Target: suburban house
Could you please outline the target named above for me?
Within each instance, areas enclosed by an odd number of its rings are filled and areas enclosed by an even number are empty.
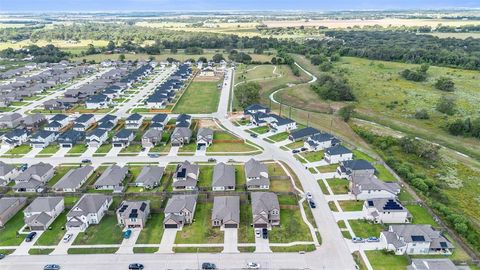
[[[260,162],[255,160],[253,158],[245,163],[245,173],[246,179],[247,189],[251,190],[252,189],[269,189],[270,182],[268,170],[266,165]]]
[[[35,231],[40,231],[47,230],[53,221],[63,212],[64,208],[64,197],[37,197],[31,204],[24,209],[24,219],[25,223],[30,230]]]
[[[385,182],[378,179],[374,176],[361,176],[357,177],[353,177],[350,182],[349,187],[351,193],[355,196],[356,200],[365,200],[379,198],[395,198],[401,189],[399,185],[395,182]]]
[[[115,192],[120,192],[124,189],[123,181],[127,175],[128,171],[128,167],[121,167],[117,165],[112,165],[107,168],[97,180],[94,184],[95,189],[100,190],[112,190]]]
[[[164,221],[164,228],[171,228],[175,229],[179,228],[182,229],[183,225],[192,223],[195,211],[197,200],[197,195],[173,195],[168,201],[164,211],[165,216]]]
[[[61,192],[76,192],[87,180],[93,173],[94,169],[92,166],[88,165],[88,166],[79,167],[79,168],[72,169],[65,174],[52,188],[54,191]]]
[[[112,100],[111,99],[111,98],[106,95],[102,94],[91,95],[85,102],[85,105],[87,109],[101,109],[108,108],[110,105]]]
[[[310,151],[317,151],[321,150],[337,145],[340,141],[332,135],[328,133],[318,133],[316,134],[311,136],[305,141],[304,146],[305,147]]]
[[[346,160],[352,160],[353,158],[353,152],[341,145],[336,145],[326,149],[324,155],[324,159],[327,163],[331,164],[335,164]]]
[[[12,148],[23,144],[27,142],[29,138],[29,133],[27,130],[23,129],[14,129],[2,135],[2,144]]]
[[[46,130],[51,131],[58,132],[65,127],[69,125],[70,121],[68,116],[63,114],[57,114],[55,115],[49,119],[49,123],[43,128]]]
[[[273,115],[274,120],[270,123],[270,128],[275,132],[287,132],[293,130],[295,130],[297,127],[296,122],[288,118],[280,117],[282,116]]]
[[[214,167],[212,183],[212,190],[215,191],[220,191],[235,190],[236,180],[235,171],[235,167],[222,162],[217,164]]]
[[[169,119],[167,114],[156,114],[156,115],[152,117],[151,121],[151,125],[154,124],[160,124],[164,127],[168,122]]]
[[[73,105],[78,103],[79,99],[75,97],[66,97],[62,98],[52,99],[44,102],[43,105],[45,110],[53,111],[54,110],[58,110],[63,111],[69,109],[73,107]]]
[[[375,199],[370,199],[365,201],[363,207],[362,211],[363,211],[366,219],[374,221],[376,223],[410,223],[412,218],[412,217],[407,208],[406,208],[396,199],[392,199],[379,198]]]
[[[369,162],[365,160],[360,159],[358,160],[349,160],[341,161],[338,168],[337,169],[337,174],[341,177],[343,177],[351,179],[354,177],[359,177],[363,176],[365,177],[369,177],[374,175],[376,171],[374,166]]]
[[[123,129],[118,132],[118,133],[114,135],[113,140],[112,138],[113,147],[125,147],[129,145],[134,139],[135,138],[135,134],[133,130],[127,129]]]
[[[443,258],[435,258],[429,259],[423,258],[425,259],[413,259],[411,260],[411,264],[409,266],[408,265],[406,270],[466,270],[470,268],[458,267],[449,259]]]
[[[72,208],[67,215],[67,225],[66,223],[67,230],[76,229],[74,230],[84,231],[88,228],[90,224],[98,224],[106,213],[112,202],[112,196],[108,196],[101,194],[84,194],[76,204]]]
[[[162,140],[163,130],[161,129],[153,128],[149,128],[142,136],[142,147],[146,148],[150,148],[153,147]]]
[[[95,118],[93,114],[83,114],[74,120],[74,124],[73,128],[74,130],[83,132],[89,129],[95,122]]]
[[[20,172],[16,167],[6,163],[0,161],[0,186],[6,186],[18,176]]]
[[[59,136],[57,132],[50,131],[44,130],[39,130],[39,131],[32,135],[29,140],[30,142],[30,146],[34,148],[44,148],[46,147],[57,140]]]
[[[26,197],[2,197],[4,198],[0,198],[0,227],[4,227],[7,222],[14,216],[26,205],[27,199]]]
[[[431,225],[408,224],[406,225],[390,225],[387,231],[380,232],[380,240],[386,250],[394,251],[396,255],[404,255],[441,254],[448,255],[453,252],[454,246],[442,235],[440,231],[433,229]]]
[[[125,123],[125,128],[128,129],[139,129],[141,126],[143,122],[144,117],[141,115],[137,113],[135,113],[126,118]]]
[[[213,141],[214,133],[214,132],[212,129],[203,127],[199,129],[197,133],[197,139],[196,141],[197,145],[197,149],[200,149],[205,148],[211,145]]]
[[[266,126],[276,120],[275,115],[270,113],[256,112],[258,113],[253,114],[251,118],[250,119],[251,123],[256,126]]]
[[[213,227],[230,228],[238,228],[240,221],[240,196],[215,196],[214,200],[212,212],[212,216],[211,218]]]
[[[199,173],[199,165],[193,164],[188,161],[185,161],[177,165],[176,170],[173,177],[173,181],[172,185],[174,190],[194,190],[197,188],[197,184]]]
[[[81,141],[84,140],[85,136],[85,132],[75,130],[71,129],[60,135],[59,136],[57,140],[58,144],[63,148],[70,148]]]
[[[36,113],[38,114],[33,114],[25,116],[21,121],[22,125],[28,129],[33,129],[37,128],[44,123],[48,121],[47,120],[44,115],[40,114]]]
[[[251,198],[252,207],[253,225],[254,228],[266,228],[271,229],[272,226],[276,226],[280,225],[280,207],[277,195],[271,192],[253,192],[250,194]]]
[[[44,185],[53,177],[54,173],[54,168],[52,165],[41,162],[29,167],[15,178],[16,185],[12,188],[16,192],[39,192],[43,191]]]
[[[176,127],[172,133],[171,136],[171,145],[174,146],[178,147],[182,146],[186,144],[189,144],[192,136],[192,131],[187,127]]]
[[[176,127],[181,127],[190,128],[192,121],[192,117],[190,115],[184,114],[180,114],[176,119]]]
[[[10,114],[5,114],[1,116],[0,117],[0,127],[3,128],[15,128],[21,124],[21,120],[23,119],[22,115],[18,113],[14,113]]]
[[[111,131],[118,123],[118,117],[113,115],[107,114],[98,121],[98,122],[97,128],[106,129],[104,130]]]
[[[266,107],[262,105],[258,104],[254,104],[247,106],[244,110],[244,115],[253,115],[259,112],[265,113],[266,114],[270,112],[270,110]]]
[[[154,166],[147,166],[143,167],[140,173],[137,177],[135,181],[135,185],[138,186],[143,187],[146,189],[152,189],[158,186],[160,186],[159,185],[164,173],[164,167]]]
[[[302,140],[306,140],[311,137],[317,134],[318,134],[322,133],[318,130],[314,128],[310,127],[306,127],[306,128],[299,129],[291,132],[288,138],[292,141],[294,142]]]
[[[100,147],[108,138],[108,131],[97,127],[89,133],[86,137],[86,144],[90,147]]]
[[[150,201],[122,201],[122,202],[116,212],[118,224],[125,228],[144,228],[145,225],[150,214]]]

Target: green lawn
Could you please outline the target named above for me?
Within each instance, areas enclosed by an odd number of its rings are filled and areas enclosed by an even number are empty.
[[[285,146],[291,149],[294,149],[303,147],[304,145],[304,141],[296,141],[298,142],[293,142],[289,144],[288,144]]]
[[[349,191],[349,181],[346,179],[340,178],[336,178],[334,179],[328,179],[327,181],[334,194],[347,194]]]
[[[338,167],[338,164],[330,164],[332,165],[320,166],[315,168],[321,173],[331,173],[336,171]]]
[[[137,153],[141,152],[142,146],[141,144],[131,144],[126,147],[122,148],[123,149],[119,152],[122,153]]]
[[[28,253],[31,255],[47,255],[51,253],[55,249],[33,249],[33,248],[28,251]]]
[[[395,255],[391,253],[387,253],[386,251],[365,251],[366,254],[374,270],[405,270],[408,264],[408,256],[401,256]]]
[[[0,231],[0,246],[14,246],[18,245],[24,240],[24,236],[19,234],[17,238],[17,231],[21,229],[24,224],[24,219],[23,221],[24,216],[23,211],[20,211],[15,215],[6,223],[4,228]]]
[[[38,155],[45,156],[51,156],[57,152],[60,148],[58,144],[51,144],[41,150]]]
[[[313,241],[313,240],[308,227],[303,221],[300,211],[299,207],[287,208],[281,208],[280,215],[280,226],[276,226],[271,230],[269,235],[270,243],[287,243],[297,241]]]
[[[353,201],[339,201],[339,205],[340,205],[343,211],[361,211],[363,206],[364,201],[355,201],[351,200]]]
[[[362,159],[368,161],[372,163],[376,161],[376,160],[365,153],[359,150],[356,149],[352,151],[354,155],[354,159]]]
[[[99,224],[94,225],[90,225],[86,231],[79,234],[74,241],[73,245],[84,245],[107,244],[118,244],[122,242],[123,237],[121,228],[117,225],[117,221],[116,216],[112,215],[105,215]]]
[[[269,127],[267,126],[258,126],[260,127],[256,127],[249,130],[251,131],[258,134],[264,134],[268,132],[269,131]]]
[[[251,206],[248,202],[247,204],[241,204],[240,207],[240,224],[238,230],[238,243],[254,243],[255,241],[254,228],[251,226],[252,222],[252,213]]]
[[[270,179],[270,191],[275,192],[289,192],[293,191],[293,187],[290,179]]]
[[[102,144],[95,152],[95,154],[106,154],[112,149],[113,145],[110,143],[104,143],[106,144]]]
[[[282,133],[278,133],[267,138],[269,139],[276,142],[284,141],[284,140],[288,139],[289,133],[287,132],[280,132]]]
[[[377,172],[377,175],[378,179],[385,181],[396,181],[396,179],[384,166],[379,164],[375,164],[374,166]]]
[[[51,187],[57,183],[66,173],[73,169],[78,168],[78,166],[59,166],[55,168],[55,173],[53,177],[49,181],[47,184],[47,186]]]
[[[211,113],[216,111],[217,109],[220,97],[220,91],[217,86],[219,82],[207,82],[193,81],[188,87],[180,99],[175,106],[173,110],[174,113]]]
[[[113,254],[119,249],[115,247],[116,248],[72,248],[68,249],[67,253],[70,254]]]
[[[214,135],[214,140],[242,140],[231,133],[226,131],[219,131],[215,130]]]
[[[318,183],[320,187],[323,194],[328,195],[329,195],[329,193],[327,187],[326,187],[324,182],[322,181],[324,180],[318,180]]]
[[[363,220],[349,220],[349,223],[353,231],[357,237],[367,238],[370,237],[379,237],[381,232],[384,230],[383,226],[379,224],[370,223],[370,222]]]
[[[69,150],[67,155],[69,154],[78,155],[83,153],[87,150],[88,146],[84,144],[76,144]]]
[[[133,251],[135,254],[140,253],[154,253],[158,251],[160,249],[157,247],[135,247],[134,246]]]
[[[141,244],[159,244],[163,235],[164,228],[163,226],[164,214],[162,213],[152,213],[151,218],[147,221],[146,225],[142,230],[140,234],[136,243]]]
[[[197,202],[197,204],[194,219],[196,220],[190,225],[185,225],[181,231],[177,233],[175,243],[180,244],[190,244],[213,243],[223,243],[223,233],[219,229],[211,227],[211,214],[213,206],[213,203],[201,203]]]
[[[272,251],[273,252],[298,252],[302,251],[309,252],[316,250],[316,248],[314,244],[309,244],[311,245],[297,245],[285,247],[281,247],[275,246],[270,247],[270,248]]]
[[[419,205],[415,205],[411,204],[412,205],[407,205],[405,206],[411,214],[413,218],[412,221],[413,224],[429,224],[435,227],[438,227],[438,225],[434,220],[432,216],[430,215],[426,209]]]
[[[285,194],[281,194],[277,196],[280,205],[298,205],[298,200],[296,196],[294,195]]]
[[[54,222],[50,225],[51,229],[46,230],[39,238],[35,244],[36,245],[44,246],[53,245],[57,245],[65,234],[65,230],[64,228],[67,218],[66,220],[67,211],[65,211],[57,217]]]
[[[248,152],[257,151],[258,149],[252,146],[245,143],[239,142],[214,142],[212,145],[207,148],[207,153],[223,152],[232,153],[237,153]]]
[[[179,148],[179,152],[191,152],[189,153],[194,152],[192,153],[196,152],[197,145],[195,141],[192,140],[190,143],[183,146]]]
[[[23,144],[23,145],[18,146],[11,149],[6,152],[5,155],[22,155],[26,154],[30,152],[32,148],[30,145]]]
[[[213,171],[214,167],[209,165],[207,166],[200,166],[199,171],[200,169],[200,173],[198,179],[198,187],[206,187],[211,188],[212,184]]]
[[[239,190],[245,190],[246,180],[244,166],[242,165],[235,165],[235,171],[236,185],[236,189]]]
[[[314,151],[310,152],[302,153],[301,156],[305,158],[308,162],[312,162],[321,161],[324,157],[324,151]]]

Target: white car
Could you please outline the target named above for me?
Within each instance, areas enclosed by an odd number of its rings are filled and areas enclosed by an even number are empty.
[[[71,239],[73,236],[73,234],[69,233],[65,235],[63,239],[64,244],[65,243],[68,243]]]
[[[260,268],[260,264],[253,262],[248,262],[247,265],[247,269],[258,269]]]
[[[309,192],[306,193],[306,198],[310,200],[311,199],[313,198],[312,194]]]
[[[262,237],[261,236],[261,230],[257,229],[255,231],[255,236],[258,238]]]

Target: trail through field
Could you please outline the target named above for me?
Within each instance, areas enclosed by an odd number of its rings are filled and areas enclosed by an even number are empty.
[[[249,82],[258,81],[272,80],[271,79],[281,78],[283,75],[279,73],[277,73],[277,66],[274,66],[272,73],[275,76],[266,77],[262,78],[258,78],[247,80],[242,81],[235,84],[234,87],[235,87],[241,84]],[[252,68],[251,68],[245,71],[247,72],[252,71],[261,66],[256,66]]]

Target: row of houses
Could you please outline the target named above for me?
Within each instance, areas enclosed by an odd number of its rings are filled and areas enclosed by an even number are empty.
[[[172,73],[168,79],[161,84],[157,86],[153,92],[145,101],[145,107],[152,109],[161,109],[165,108],[168,104],[172,102],[176,95],[184,86],[186,81],[190,78],[192,74],[192,70],[189,64],[180,64],[176,70]]]
[[[271,113],[269,109],[261,105],[257,104],[253,104],[245,108],[244,113],[245,116],[250,118],[251,123],[256,126],[268,126],[272,132],[289,132],[293,130],[297,129],[296,122],[288,118],[285,118],[275,114]]]

